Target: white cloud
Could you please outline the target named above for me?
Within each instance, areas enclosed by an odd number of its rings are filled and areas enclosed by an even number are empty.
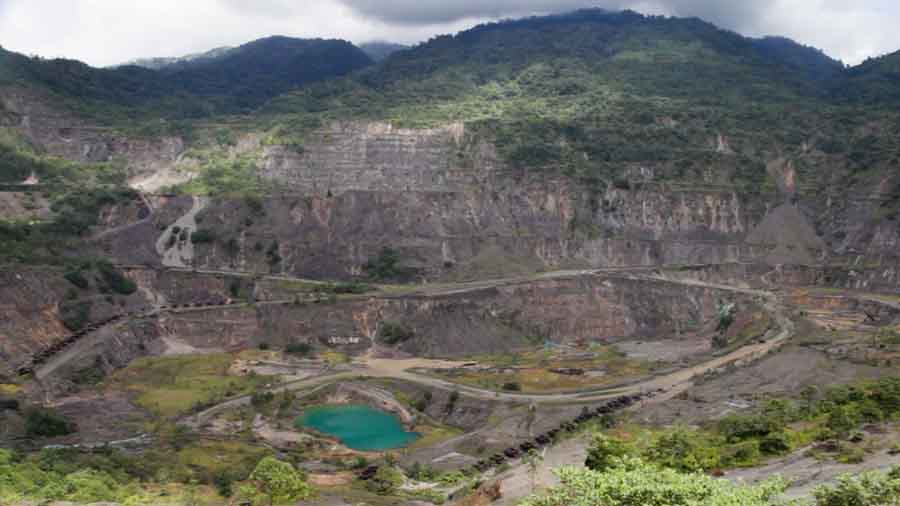
[[[414,43],[442,33],[453,33],[485,20],[597,6],[613,9],[631,8],[641,12],[700,17],[747,35],[784,35],[821,48],[832,55],[854,64],[867,57],[900,49],[900,6],[893,0],[663,0],[157,0],[149,1],[95,0],[0,0],[0,45],[8,49],[50,57],[62,56],[80,59],[95,65],[111,65],[138,57],[182,55],[224,45],[236,45],[268,35],[337,38],[360,42],[376,39]]]

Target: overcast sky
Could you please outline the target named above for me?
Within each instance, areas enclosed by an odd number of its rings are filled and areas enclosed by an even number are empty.
[[[268,35],[341,38],[359,43],[378,39],[412,44],[442,33],[454,33],[482,21],[596,6],[614,9],[630,8],[645,13],[699,17],[746,35],[783,35],[819,48],[852,65],[868,57],[900,50],[900,3],[896,0],[451,0],[0,0],[0,45],[11,50],[48,57],[60,56],[79,59],[97,66],[110,65],[141,57],[181,55],[227,45],[236,45]]]

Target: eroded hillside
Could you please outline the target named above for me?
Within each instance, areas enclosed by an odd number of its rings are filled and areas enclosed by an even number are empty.
[[[535,480],[555,483],[546,468],[583,463],[590,444],[581,429],[602,430],[640,457],[681,470],[757,478],[767,464],[806,481],[811,452],[830,464],[820,480],[831,480],[841,470],[885,469],[896,460],[892,378],[897,376],[900,275],[900,174],[897,170],[897,113],[870,104],[884,82],[867,92],[865,104],[839,92],[851,76],[824,55],[784,40],[753,41],[702,22],[589,11],[568,15],[492,24],[409,48],[352,75],[283,89],[248,116],[221,116],[198,96],[196,120],[147,119],[148,110],[114,103],[137,120],[98,119],[95,100],[50,82],[0,82],[0,414],[3,444],[29,450],[113,447],[128,480],[156,480],[168,465],[175,497],[201,490],[221,502],[265,454],[289,455],[321,493],[321,504],[429,502],[488,497],[513,505],[535,488]],[[322,405],[366,405],[396,415],[401,427],[418,438],[399,453],[364,451],[300,424],[302,415]],[[684,443],[692,458],[662,455],[668,437]],[[66,64],[13,59],[35,72]],[[539,448],[548,465],[533,464],[526,464]],[[166,72],[202,72],[193,63]]]

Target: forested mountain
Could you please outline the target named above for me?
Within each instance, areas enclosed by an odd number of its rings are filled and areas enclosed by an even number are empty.
[[[182,65],[221,58],[234,49],[233,47],[221,47],[200,53],[195,53],[177,57],[156,57],[136,59],[113,67],[130,66],[137,66],[157,70],[169,67]]]
[[[308,40],[283,37],[271,37],[249,43],[219,55],[199,58],[154,70],[135,65],[98,69],[74,60],[32,58],[0,49],[0,84],[19,84],[36,86],[60,96],[79,106],[85,112],[114,111],[119,115],[140,117],[142,113],[176,119],[245,112],[284,92],[315,82],[338,77],[372,64],[372,60],[362,51],[348,42],[336,40]]]
[[[402,50],[409,49],[409,46],[394,43],[384,42],[370,42],[359,45],[359,47],[376,62],[382,61],[394,53]]]

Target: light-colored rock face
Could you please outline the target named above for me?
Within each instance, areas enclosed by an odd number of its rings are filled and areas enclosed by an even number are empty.
[[[406,192],[410,191],[457,192],[481,184],[491,176],[493,162],[487,152],[477,167],[464,168],[458,155],[464,151],[465,131],[461,123],[428,130],[399,129],[383,123],[335,123],[328,127],[311,134],[301,154],[284,147],[271,147],[266,150],[262,176],[287,186],[285,190],[305,194],[325,195],[329,192],[336,195],[348,191],[367,191]]]
[[[33,91],[8,87],[0,89],[0,101],[11,126],[16,127],[32,142],[41,147],[49,154],[80,162],[92,163],[122,160],[127,163],[131,175],[140,178],[147,177],[170,168],[185,149],[183,140],[176,137],[166,137],[158,139],[139,139],[126,137],[111,130],[93,125],[59,107],[54,107],[48,99]]]

